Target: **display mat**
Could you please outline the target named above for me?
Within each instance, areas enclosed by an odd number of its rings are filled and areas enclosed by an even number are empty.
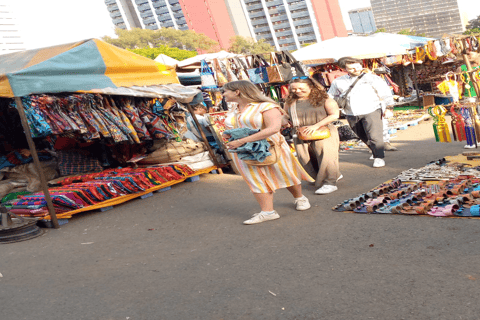
[[[479,159],[470,160],[476,153],[466,153],[455,156],[443,158],[428,164],[422,168],[406,170],[396,177],[362,194],[341,203],[332,208],[334,211],[369,214],[391,214],[414,215],[437,217],[460,218],[471,218],[476,219],[480,218],[480,152],[478,152]]]
[[[75,214],[82,212],[91,211],[109,207],[121,204],[128,201],[171,186],[185,181],[186,180],[193,177],[210,172],[217,169],[217,167],[213,166],[207,168],[198,170],[194,174],[187,176],[182,179],[171,181],[166,182],[162,184],[138,193],[130,194],[118,197],[108,200],[89,206],[84,207],[80,209],[70,211],[59,214],[57,214],[57,219],[69,219]],[[48,215],[42,218],[42,220],[51,220],[51,217]]]

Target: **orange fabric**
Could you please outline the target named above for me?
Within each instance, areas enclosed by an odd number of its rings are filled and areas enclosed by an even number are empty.
[[[174,83],[179,83],[174,67],[163,65],[148,58],[144,57],[95,39],[97,47],[106,65],[105,75],[108,76],[117,87],[143,86],[158,85]]]

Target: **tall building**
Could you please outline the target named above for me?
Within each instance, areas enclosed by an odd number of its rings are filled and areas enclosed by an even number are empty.
[[[375,21],[374,19],[373,12],[371,7],[366,7],[368,8],[363,8],[351,10],[348,12],[351,22],[354,33],[364,34],[368,34],[376,31]]]
[[[278,50],[292,50],[301,48],[302,44],[314,43],[329,39],[338,36],[347,36],[347,32],[342,17],[339,5],[337,0],[241,0],[243,11],[248,20],[250,30],[255,39],[264,39]]]
[[[377,29],[384,28],[389,32],[397,32],[407,28],[418,33],[424,33],[428,36],[433,37],[440,37],[444,34],[459,34],[463,32],[463,28],[458,5],[457,0],[444,0],[440,1],[426,0],[371,0],[371,4]]]
[[[8,1],[3,1],[0,5],[0,54],[5,54],[20,51],[26,50],[22,38],[21,33],[19,30],[18,24],[15,18],[13,10]]]
[[[124,29],[141,28],[155,29],[169,27],[181,30],[189,29],[205,34],[219,43],[221,48],[229,48],[231,38],[236,35],[250,37],[256,40],[264,39],[278,50],[287,50],[298,49],[304,44],[313,43],[339,36],[347,36],[347,31],[343,22],[338,0],[104,0],[113,22],[116,27]]]

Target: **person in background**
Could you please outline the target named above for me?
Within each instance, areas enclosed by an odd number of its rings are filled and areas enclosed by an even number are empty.
[[[209,124],[205,116],[207,112],[207,107],[201,103],[192,106],[194,113],[201,127],[201,129],[204,133],[209,143],[212,147],[216,148],[217,146],[215,139],[209,128]],[[183,137],[191,139],[195,141],[203,141],[202,137],[190,113],[187,118],[187,124],[188,132]]]
[[[382,78],[376,75],[367,73],[363,75],[353,88],[348,96],[349,104],[343,111],[350,126],[360,139],[369,147],[373,154],[373,167],[377,168],[385,166],[385,146],[383,138],[383,125],[382,118],[387,106],[392,106],[394,102],[391,90]],[[340,58],[337,64],[349,74],[347,74],[334,80],[328,92],[332,98],[337,98],[343,95],[355,81],[363,72],[362,60],[349,57]]]
[[[206,91],[201,89],[201,87],[197,87],[197,89],[201,91],[202,96],[203,100],[204,105],[205,104],[207,111],[207,113],[210,112],[213,107],[212,98],[211,100],[210,94]]]
[[[289,94],[286,99],[285,108],[292,119],[292,107],[295,106],[300,127],[307,133],[312,132],[322,127],[326,126],[330,129],[331,137],[321,140],[316,140],[304,141],[294,136],[294,141],[295,147],[299,161],[310,176],[316,177],[315,185],[320,188],[315,191],[316,194],[327,194],[338,190],[337,181],[342,178],[339,168],[339,136],[336,126],[330,124],[339,118],[339,111],[338,106],[334,99],[330,98],[325,90],[316,80],[309,78],[304,79],[298,78],[290,82],[289,89]]]
[[[240,139],[234,140],[226,144],[226,149],[236,149],[246,143],[266,139],[280,146],[280,158],[275,164],[264,166],[252,166],[241,160],[236,153],[232,153],[233,160],[240,173],[250,188],[262,211],[253,215],[250,219],[246,220],[244,224],[255,224],[280,218],[279,214],[274,210],[273,197],[275,190],[285,188],[293,195],[296,210],[306,210],[311,207],[309,200],[302,194],[301,180],[314,181],[304,170],[298,161],[293,155],[285,139],[280,133],[283,115],[281,107],[274,101],[266,96],[250,81],[241,80],[227,83],[223,88],[223,95],[226,102],[234,102],[238,104],[228,115],[224,123],[228,129],[239,128],[259,129],[258,132]]]

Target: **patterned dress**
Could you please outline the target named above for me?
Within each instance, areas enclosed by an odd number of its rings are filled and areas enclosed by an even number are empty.
[[[281,145],[281,159],[276,163],[269,166],[251,166],[239,159],[237,153],[232,153],[233,160],[241,174],[253,193],[264,193],[275,192],[276,189],[288,187],[300,184],[302,179],[311,182],[315,181],[306,172],[290,151],[290,148],[283,137],[279,132],[266,139]],[[274,108],[281,108],[277,105],[272,103],[250,103],[242,113],[235,109],[227,115],[225,122],[227,129],[247,127],[253,129],[262,129],[263,121],[263,112],[267,111]]]

